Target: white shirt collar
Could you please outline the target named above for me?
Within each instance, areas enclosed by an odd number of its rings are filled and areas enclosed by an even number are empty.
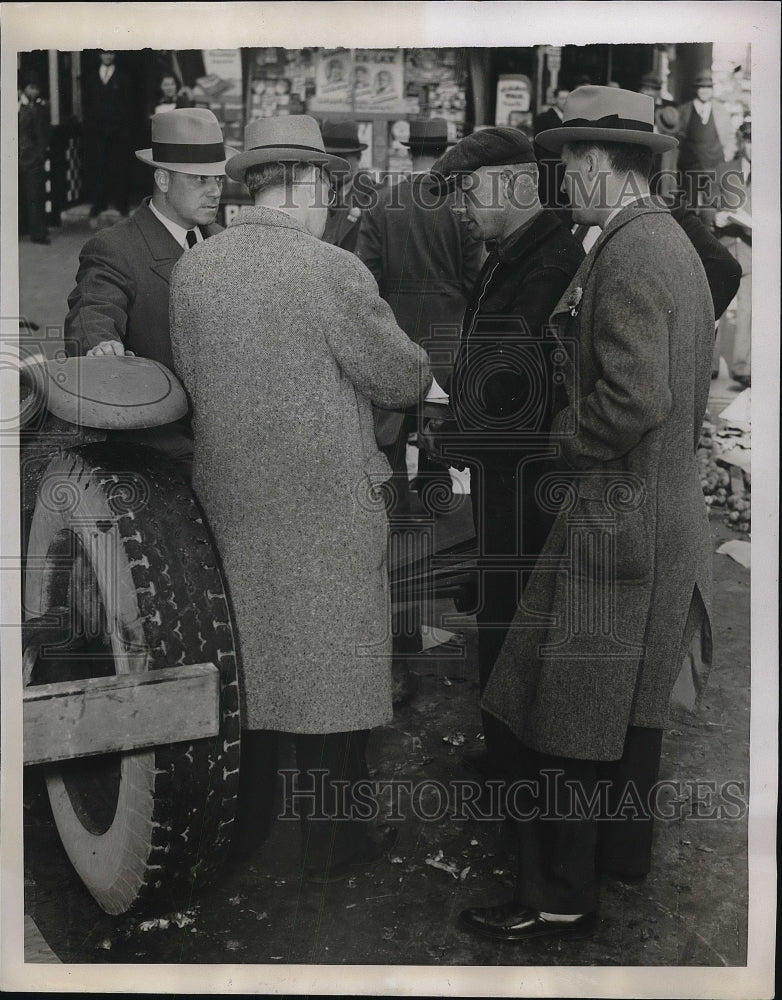
[[[183,249],[187,249],[187,242],[186,235],[189,230],[185,229],[162,214],[154,205],[150,200],[149,205],[150,209],[155,216],[171,234],[177,242]],[[203,242],[203,236],[199,227],[196,226],[192,228],[196,235],[197,242]]]
[[[22,92],[19,96],[19,106],[25,105],[29,105],[30,102],[26,95]]]
[[[106,66],[108,65],[100,64],[99,71],[101,79],[104,83],[108,82],[114,73],[115,67],[113,64]]]
[[[751,172],[751,162],[747,158],[742,156],[741,161],[741,168],[744,181],[746,182]]]
[[[562,122],[564,119],[564,112],[560,110],[556,105],[552,105],[552,109]]]

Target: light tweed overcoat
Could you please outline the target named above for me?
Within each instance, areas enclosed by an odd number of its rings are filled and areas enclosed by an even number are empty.
[[[387,523],[383,500],[371,489],[391,472],[374,439],[371,403],[393,408],[414,404],[431,384],[427,356],[398,327],[368,270],[352,254],[314,238],[286,213],[257,206],[244,212],[233,226],[185,254],[174,270],[171,297],[171,330],[175,367],[192,399],[195,445],[193,482],[216,538],[230,588],[243,665],[245,727],[319,734],[373,727],[391,718],[390,614],[386,567]]]
[[[695,455],[709,390],[714,321],[712,301],[703,267],[687,236],[666,210],[638,201],[615,215],[577,272],[551,318],[560,338],[577,342],[564,378],[569,404],[554,420],[553,432],[559,439],[565,472],[539,485],[539,502],[559,512],[484,693],[483,706],[510,726],[524,743],[540,751],[572,758],[607,760],[620,758],[628,725],[657,728],[665,726],[672,690],[682,662],[682,648],[711,599],[711,542]]]

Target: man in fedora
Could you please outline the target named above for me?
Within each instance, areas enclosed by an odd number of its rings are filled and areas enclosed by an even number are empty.
[[[542,207],[556,212],[564,225],[571,227],[572,220],[566,197],[562,189],[563,166],[558,157],[552,155],[535,143],[535,153],[539,168],[539,194]],[[566,101],[569,94],[569,88],[558,86],[555,91],[553,104],[534,118],[533,127],[534,133],[561,126]]]
[[[642,75],[638,89],[639,93],[652,97],[655,103],[655,130],[664,135],[676,135],[679,124],[678,112],[673,102],[662,97],[663,80],[656,72],[650,72]],[[653,165],[651,190],[653,194],[659,194],[665,197],[671,196],[678,187],[677,178],[677,146],[656,154]]]
[[[479,686],[484,691],[518,602],[522,584],[547,535],[552,517],[537,501],[537,481],[549,471],[549,429],[554,410],[554,342],[544,332],[548,317],[582,260],[583,249],[554,213],[544,211],[539,199],[539,175],[532,141],[516,128],[496,127],[477,131],[461,140],[432,166],[441,186],[457,191],[456,213],[470,237],[485,244],[489,254],[471,293],[461,326],[460,344],[451,381],[451,404],[456,424],[440,428],[441,446],[470,467],[470,490],[480,576],[477,611]],[[484,750],[464,755],[464,763],[485,778],[500,778],[511,769],[514,749],[508,746],[508,730],[492,716],[484,714]]]
[[[411,120],[409,139],[403,143],[411,152],[412,172],[378,194],[375,206],[363,215],[356,253],[374,275],[382,296],[390,305],[398,322],[412,340],[437,355],[431,366],[439,385],[445,386],[450,377],[452,362],[458,348],[458,329],[480,266],[481,243],[460,227],[452,211],[454,199],[431,196],[429,169],[448,147],[447,124],[444,119]],[[376,438],[391,463],[394,474],[396,513],[407,513],[410,501],[406,465],[407,436],[417,428],[417,416],[378,410],[375,415]],[[414,484],[425,502],[430,491],[452,491],[448,468],[419,451],[418,474]]]
[[[388,842],[373,842],[359,814],[357,782],[369,781],[365,753],[370,729],[392,718],[390,614],[386,573],[387,519],[379,488],[391,471],[374,440],[371,405],[403,408],[417,403],[432,383],[426,356],[400,329],[367,269],[352,255],[322,241],[332,190],[328,172],[347,168],[344,160],[326,152],[316,120],[304,114],[250,121],[245,130],[245,151],[227,161],[226,175],[246,184],[254,203],[227,230],[182,257],[174,270],[171,295],[172,343],[176,370],[192,397],[195,439],[193,482],[215,535],[231,591],[243,662],[244,743],[261,768],[271,754],[267,733],[293,733],[299,771],[293,791],[303,829],[303,862],[308,876],[320,883],[348,877],[380,857]],[[240,773],[258,797],[262,792],[257,774],[243,756]]]
[[[520,942],[543,935],[583,936],[596,927],[600,878],[641,879],[650,869],[656,774],[670,699],[687,648],[700,622],[707,626],[711,584],[711,540],[694,454],[709,392],[714,316],[707,279],[693,246],[666,209],[649,198],[648,177],[653,156],[677,141],[654,132],[654,104],[652,98],[620,89],[589,86],[570,93],[562,127],[536,136],[540,145],[561,153],[575,222],[600,226],[601,234],[549,318],[568,360],[563,367],[567,403],[552,420],[552,442],[558,444],[561,471],[539,485],[539,501],[555,514],[554,523],[484,692],[482,707],[506,724],[519,740],[518,774],[528,794],[516,800],[519,859],[515,898],[498,906],[467,909],[459,918],[464,929],[489,938]]]
[[[135,152],[138,159],[153,168],[153,192],[130,217],[92,237],[82,249],[75,287],[68,299],[69,310],[65,322],[65,335],[69,350],[91,356],[133,354],[173,367],[169,329],[169,281],[174,265],[186,250],[221,230],[216,222],[227,158],[235,151],[224,145],[220,125],[211,110],[194,108],[173,110],[155,115],[152,121],[152,147]],[[112,440],[131,440],[163,449],[174,457],[187,460],[193,449],[187,420],[143,431],[112,432]]]
[[[325,151],[341,158],[348,164],[344,171],[334,170],[330,176],[336,192],[334,204],[330,206],[323,239],[327,242],[352,252],[356,250],[362,213],[372,206],[376,197],[376,185],[369,172],[360,168],[361,155],[368,145],[359,141],[357,122],[347,121],[324,121],[321,130]]]
[[[695,94],[693,99],[678,107],[679,122],[676,134],[679,142],[678,157],[678,167],[681,174],[681,184],[687,194],[690,206],[699,209],[709,223],[713,223],[714,211],[706,204],[710,188],[718,167],[732,156],[734,138],[727,113],[721,104],[713,100],[714,90],[711,70],[705,70],[698,73],[693,83]]]

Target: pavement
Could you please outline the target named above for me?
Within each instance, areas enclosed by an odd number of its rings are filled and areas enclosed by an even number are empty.
[[[704,702],[695,720],[673,723],[664,737],[661,778],[678,783],[677,809],[656,825],[653,872],[640,884],[609,880],[603,885],[600,928],[591,940],[499,944],[471,937],[456,927],[456,916],[464,906],[489,904],[509,898],[513,889],[513,850],[506,826],[493,820],[464,819],[437,804],[435,788],[470,776],[459,763],[463,751],[481,748],[474,617],[458,613],[451,599],[435,599],[432,623],[455,633],[455,640],[412,661],[420,689],[410,703],[397,709],[392,723],[373,732],[369,762],[377,778],[406,778],[418,783],[429,820],[406,809],[401,816],[388,809],[383,820],[398,827],[399,837],[391,857],[344,883],[323,887],[301,881],[298,870],[298,828],[278,819],[266,843],[246,865],[232,869],[186,908],[184,920],[160,919],[160,913],[110,918],[98,908],[73,871],[56,835],[39,770],[29,768],[25,777],[25,861],[26,909],[59,961],[90,963],[289,963],[451,966],[741,966],[747,961],[747,819],[750,683],[749,618],[750,571],[715,550],[733,534],[713,510],[715,662]],[[92,231],[79,216],[53,232],[50,247],[20,241],[21,313],[40,327],[35,337],[52,345],[61,331],[81,247]],[[431,522],[437,551],[472,534],[469,495],[456,496],[452,510]],[[738,394],[724,370],[712,383],[709,407],[713,418]],[[696,800],[703,782],[714,782],[720,804],[719,818],[699,819]],[[737,806],[722,808],[730,797],[728,781]]]

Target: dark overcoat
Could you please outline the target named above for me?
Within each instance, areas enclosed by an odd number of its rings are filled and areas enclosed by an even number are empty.
[[[194,438],[193,483],[214,532],[227,576],[239,636],[247,727],[316,734],[370,728],[392,718],[390,614],[386,561],[387,523],[384,500],[372,488],[389,477],[391,467],[375,445],[370,404],[403,407],[417,403],[431,382],[426,356],[397,325],[367,269],[351,254],[312,236],[285,212],[256,206],[243,212],[231,227],[185,254],[174,271],[171,298],[172,338],[176,369],[192,398]]]
[[[68,298],[69,311],[65,321],[65,337],[77,343],[68,345],[71,353],[84,353],[103,341],[118,340],[136,355],[158,361],[170,368],[173,367],[169,330],[169,300],[171,273],[184,250],[152,212],[147,198],[131,216],[96,234],[82,247],[75,287]],[[221,226],[214,224],[202,228],[203,236],[209,236],[221,231]]]
[[[375,277],[382,296],[390,305],[399,324],[414,342],[422,344],[431,355],[433,373],[440,385],[445,386],[458,350],[460,325],[467,301],[479,271],[482,248],[459,223],[452,210],[453,198],[442,199],[429,191],[427,174],[417,174],[379,192],[376,206],[363,213],[356,252]],[[395,441],[402,422],[402,415],[380,411],[376,415],[376,429],[380,443],[387,444]]]
[[[543,752],[582,759],[611,760],[621,757],[628,725],[657,728],[665,725],[672,690],[681,664],[681,649],[694,622],[692,607],[711,604],[711,544],[695,455],[709,390],[714,318],[708,283],[694,248],[667,210],[637,201],[614,216],[574,277],[551,318],[563,341],[574,337],[578,347],[566,372],[567,406],[553,419],[552,434],[559,437],[564,470],[539,484],[539,501],[558,513],[484,694],[483,707],[506,723],[526,745]]]

